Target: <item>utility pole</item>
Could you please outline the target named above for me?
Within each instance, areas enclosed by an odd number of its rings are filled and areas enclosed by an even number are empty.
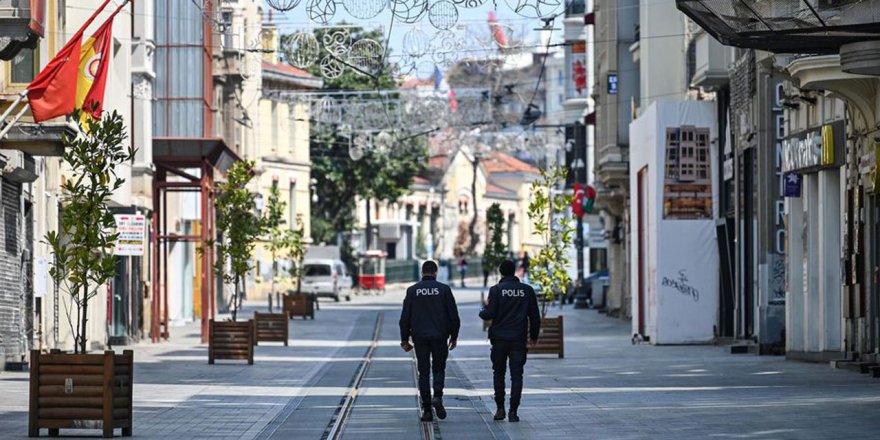
[[[586,179],[587,160],[586,155],[586,126],[577,121],[573,128],[574,142],[574,159],[572,167],[574,170],[574,184],[581,184],[585,189],[587,184]],[[583,304],[576,302],[575,307],[579,308],[586,307],[585,286],[583,284],[585,277],[585,270],[584,241],[583,236],[584,231],[583,216],[577,216],[576,221],[576,234],[575,241],[577,260],[577,277],[575,297],[579,299],[583,298]]]

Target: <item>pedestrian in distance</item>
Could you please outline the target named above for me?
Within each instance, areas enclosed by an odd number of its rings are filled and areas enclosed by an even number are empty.
[[[535,347],[540,331],[540,314],[536,295],[532,287],[521,282],[515,275],[515,262],[506,259],[499,268],[502,277],[498,284],[490,288],[488,304],[480,310],[480,319],[493,321],[487,332],[491,343],[491,359],[493,371],[493,382],[497,409],[494,417],[496,421],[504,420],[507,415],[509,422],[519,422],[518,411],[522,395],[524,367],[527,355],[527,347]],[[505,412],[505,378],[509,364],[511,385],[509,414]]]
[[[445,372],[448,353],[456,347],[460,328],[460,320],[456,303],[450,287],[436,280],[438,265],[430,260],[422,264],[422,280],[407,289],[399,322],[401,338],[401,348],[406,352],[410,352],[414,347],[417,361],[418,383],[422,413],[421,421],[432,421],[434,410],[439,419],[445,419],[447,415],[442,399],[445,381]],[[433,399],[430,391],[433,378]]]
[[[523,280],[527,280],[528,278],[530,266],[530,260],[529,256],[527,252],[524,252],[523,255],[521,263],[522,274],[522,278]]]
[[[458,263],[458,268],[460,275],[461,288],[465,288],[465,278],[467,274],[467,266],[468,262],[462,255]]]

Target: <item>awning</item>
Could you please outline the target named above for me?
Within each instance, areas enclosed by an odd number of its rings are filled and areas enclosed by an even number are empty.
[[[181,167],[199,167],[205,158],[213,166],[224,173],[237,161],[243,160],[237,152],[229,148],[221,138],[153,138],[153,161],[158,164],[166,164]]]
[[[854,42],[880,39],[880,0],[842,0],[831,2],[820,0],[778,0],[768,1],[746,0],[676,0],[677,7],[709,33],[725,45],[765,50],[780,53],[837,53],[841,45]]]

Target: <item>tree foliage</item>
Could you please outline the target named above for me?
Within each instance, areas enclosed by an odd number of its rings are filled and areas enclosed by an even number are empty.
[[[532,182],[531,190],[532,200],[529,206],[528,216],[533,224],[533,234],[540,237],[544,245],[531,260],[530,278],[540,289],[546,300],[552,300],[555,293],[562,292],[571,281],[567,271],[569,259],[566,250],[573,240],[574,228],[570,218],[564,214],[573,201],[573,196],[557,190],[565,180],[568,171],[562,167],[553,167],[548,170],[541,170],[541,179]],[[542,310],[542,315],[546,313],[546,302]]]
[[[350,138],[342,135],[337,127],[315,124],[312,129],[310,147],[312,162],[312,176],[316,181],[317,202],[312,203],[312,237],[318,242],[336,243],[339,233],[347,240],[347,234],[356,226],[355,198],[370,200],[395,201],[407,192],[414,176],[424,168],[427,157],[427,148],[423,138],[410,138],[400,135],[394,145],[385,152],[368,149],[360,160],[354,160],[349,156]],[[387,62],[381,72],[374,77],[361,74],[348,68],[339,78],[324,80],[325,90],[356,91],[394,90],[398,86],[389,73]],[[382,30],[364,30],[360,28],[347,28],[352,41],[368,38],[385,43]],[[337,28],[315,29],[315,35],[319,42],[323,41],[324,35],[341,29]],[[312,66],[312,74],[319,74],[320,66]],[[329,53],[321,44],[321,58]],[[380,95],[366,94],[363,99],[374,98]],[[343,255],[348,251],[345,240]]]
[[[232,320],[236,321],[238,309],[242,306],[241,284],[248,271],[252,268],[250,260],[257,240],[264,231],[264,222],[255,211],[255,202],[256,194],[246,189],[253,177],[254,161],[238,161],[228,170],[226,180],[218,185],[215,203],[217,222],[217,258],[214,271],[228,283],[234,283],[234,295],[232,299]]]
[[[51,248],[54,256],[53,264],[49,271],[54,281],[70,295],[76,308],[74,317],[69,307],[66,314],[74,335],[74,352],[83,354],[87,352],[87,329],[89,301],[98,295],[98,289],[116,274],[116,259],[113,254],[113,248],[118,238],[114,217],[108,206],[111,195],[122,187],[125,180],[117,176],[117,166],[134,158],[135,150],[122,145],[127,136],[122,116],[115,112],[103,115],[100,119],[82,118],[78,109],[70,118],[79,125],[79,133],[74,136],[64,136],[63,141],[65,148],[62,160],[69,167],[71,176],[62,183],[62,213],[59,223],[59,230],[48,232],[45,239]]]
[[[272,294],[275,294],[275,283],[278,276],[278,259],[282,256],[287,257],[291,263],[290,275],[298,279],[298,267],[305,253],[304,232],[304,226],[300,216],[297,217],[297,221],[293,228],[285,224],[284,216],[287,203],[282,200],[277,185],[273,185],[270,190],[263,219],[263,226],[267,247],[271,255],[273,272],[272,277]]]
[[[484,271],[494,272],[507,257],[508,250],[503,242],[504,226],[504,217],[499,203],[494,203],[487,209],[486,218],[488,241],[484,250],[483,257]]]

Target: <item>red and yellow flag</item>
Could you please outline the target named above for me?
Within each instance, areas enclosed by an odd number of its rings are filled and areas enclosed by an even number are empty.
[[[112,50],[112,29],[113,15],[96,32],[92,37],[83,44],[80,52],[79,69],[76,92],[76,108],[83,108],[83,115],[87,114],[96,119],[100,117],[102,111],[110,57]]]

